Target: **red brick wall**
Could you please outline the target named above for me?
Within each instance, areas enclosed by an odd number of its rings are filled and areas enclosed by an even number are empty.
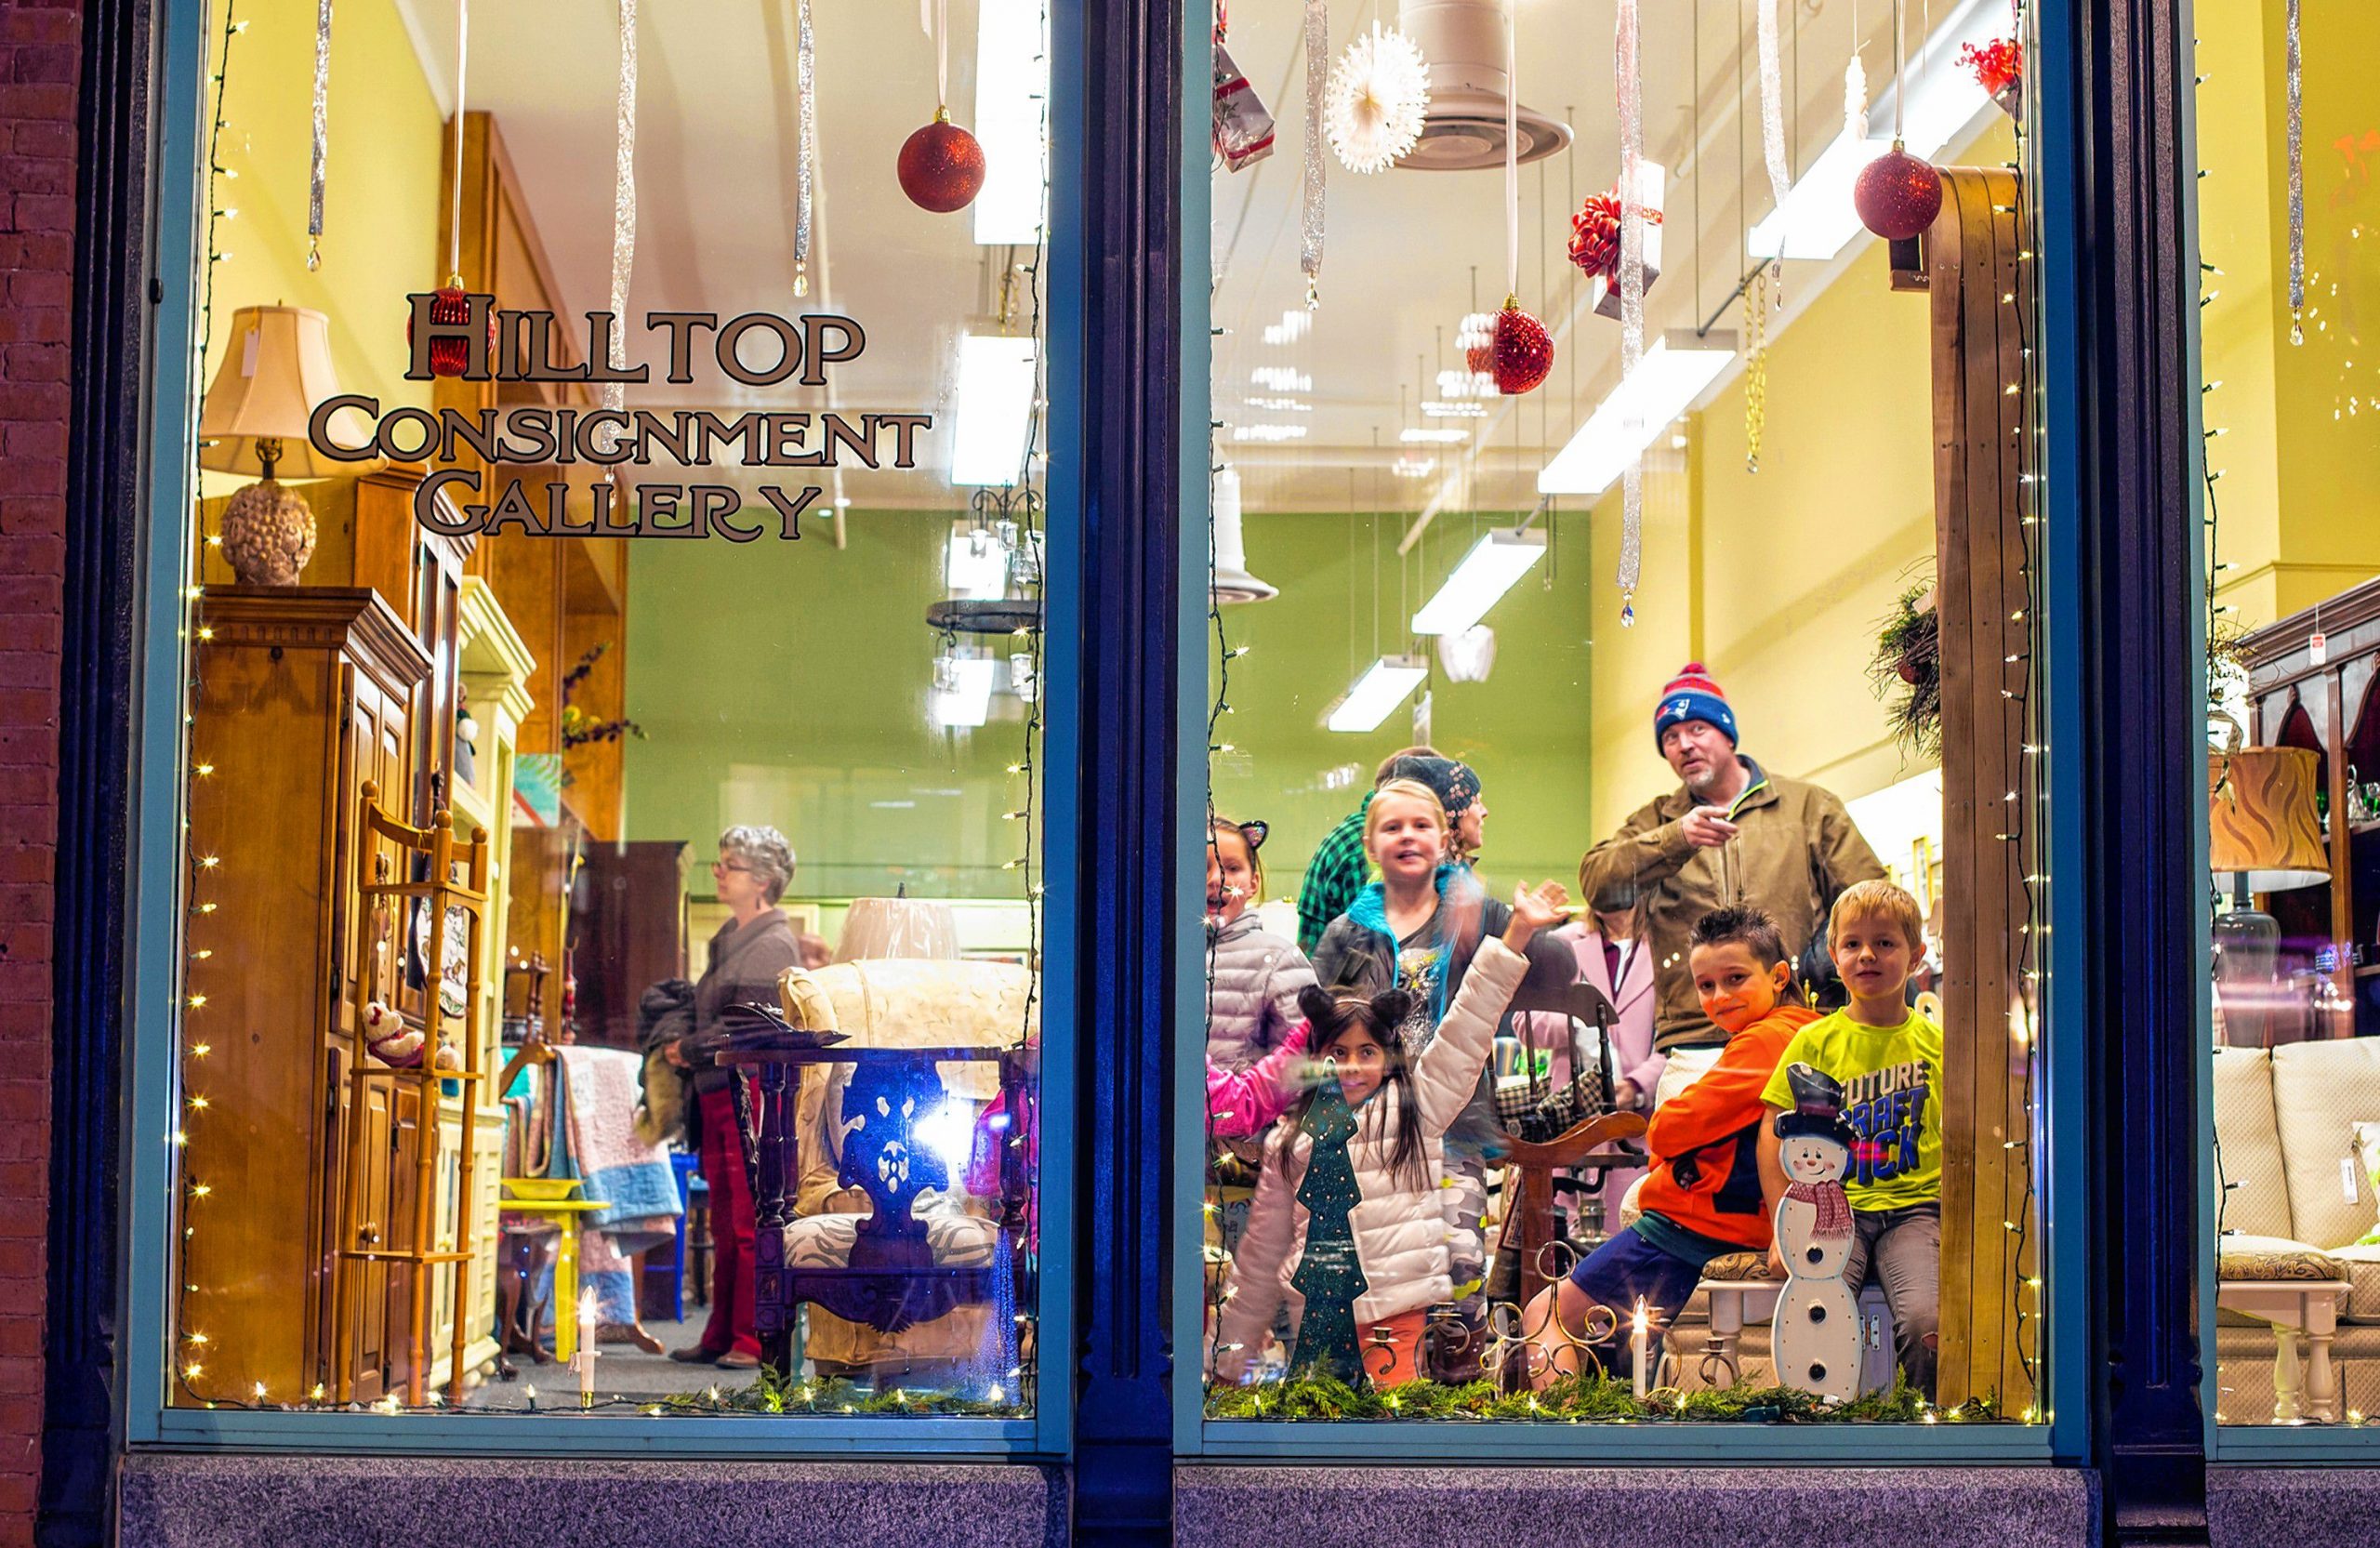
[[[50,1116],[51,886],[57,820],[58,721],[69,405],[68,380],[80,28],[80,0],[0,0],[0,462],[7,470],[0,488],[0,1545],[32,1542],[40,1454],[43,1321]]]

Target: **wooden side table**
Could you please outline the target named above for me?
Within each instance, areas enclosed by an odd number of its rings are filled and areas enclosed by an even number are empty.
[[[501,1212],[551,1219],[559,1228],[554,1265],[553,1315],[556,1359],[566,1364],[576,1352],[578,1239],[582,1216],[612,1207],[609,1201],[572,1198],[545,1200],[507,1197],[498,1201]]]

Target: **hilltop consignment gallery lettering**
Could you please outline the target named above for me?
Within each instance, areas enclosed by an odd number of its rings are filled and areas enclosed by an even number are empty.
[[[436,465],[416,489],[413,512],[422,526],[449,536],[518,530],[531,536],[761,538],[800,539],[800,516],[826,494],[818,485],[759,487],[765,508],[749,508],[733,485],[641,482],[622,497],[609,477],[588,489],[583,514],[573,513],[569,483],[505,478],[492,503],[459,498],[486,494],[479,466],[456,466],[466,456],[485,466],[651,465],[658,456],[689,469],[718,465],[798,469],[914,467],[917,433],[932,429],[932,416],[908,413],[752,412],[727,417],[696,409],[660,414],[641,410],[514,404],[466,412],[402,407],[382,416],[377,398],[346,393],[319,404],[309,420],[309,440],[324,456],[345,462],[384,458]],[[462,357],[461,379],[475,381],[645,383],[654,379],[649,364],[611,365],[615,314],[588,312],[588,350],[576,365],[557,363],[552,312],[498,311],[488,294],[469,294],[465,308],[454,308],[452,295],[412,294],[410,381],[433,379],[432,360]],[[866,331],[852,318],[823,313],[788,318],[755,311],[722,321],[716,313],[657,311],[645,314],[645,327],[667,344],[667,383],[691,384],[697,351],[707,351],[723,375],[745,386],[825,385],[827,367],[860,357]],[[372,423],[372,436],[354,445],[334,439],[333,423],[358,412]]]

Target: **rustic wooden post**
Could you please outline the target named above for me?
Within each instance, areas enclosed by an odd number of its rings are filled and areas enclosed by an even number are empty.
[[[2027,757],[2031,678],[2026,491],[2033,467],[2029,327],[2034,301],[2015,171],[1947,168],[1942,210],[1925,237],[1921,282],[1931,297],[1945,839],[1942,938],[1946,1068],[1939,1400],[1946,1405],[1983,1396],[2015,1417],[2038,1402],[2017,1329],[2020,1300],[2038,1334],[2040,1300],[2024,1282],[2035,1261],[2032,1135],[2025,1095],[2030,1031],[2030,909],[2025,879],[2035,841]]]

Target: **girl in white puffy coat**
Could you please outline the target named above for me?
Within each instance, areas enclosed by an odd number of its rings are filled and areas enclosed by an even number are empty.
[[[1402,990],[1364,998],[1308,988],[1300,999],[1313,1028],[1309,1047],[1329,1071],[1287,1115],[1268,1145],[1248,1228],[1238,1246],[1218,1330],[1215,1371],[1221,1381],[1243,1382],[1285,1297],[1297,1330],[1294,1366],[1387,1387],[1415,1379],[1427,1307],[1453,1300],[1447,1222],[1439,1195],[1446,1174],[1443,1135],[1470,1102],[1492,1047],[1495,1026],[1526,972],[1528,941],[1567,918],[1567,894],[1556,882],[1516,892],[1511,923],[1501,939],[1483,943],[1434,1041],[1408,1060],[1395,1031],[1409,1008]]]

